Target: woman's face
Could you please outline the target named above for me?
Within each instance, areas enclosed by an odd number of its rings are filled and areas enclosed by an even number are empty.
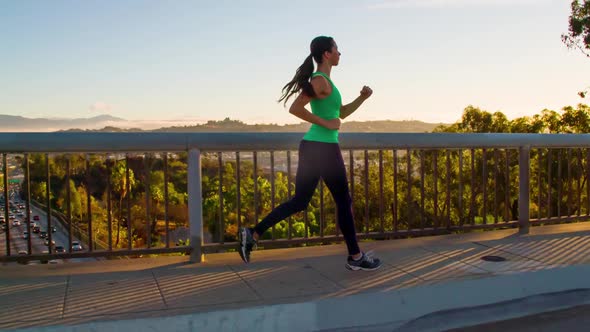
[[[338,65],[341,53],[338,51],[338,47],[336,43],[334,43],[330,51],[328,51],[325,53],[328,61],[334,66],[336,66]]]

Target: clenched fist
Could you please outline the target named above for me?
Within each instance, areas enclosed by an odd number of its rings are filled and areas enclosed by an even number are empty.
[[[373,91],[370,87],[364,85],[360,92],[360,94],[361,98],[366,99],[367,99],[372,95]]]

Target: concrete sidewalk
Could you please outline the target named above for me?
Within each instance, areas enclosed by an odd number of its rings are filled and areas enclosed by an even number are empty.
[[[0,265],[0,330],[23,329],[31,331],[85,331],[89,330],[122,331],[189,331],[254,330],[258,331],[359,330],[368,331],[395,330],[438,331],[579,305],[590,301],[590,235],[590,222],[530,228],[532,234],[521,236],[516,229],[387,241],[362,242],[362,250],[373,250],[385,263],[381,269],[373,272],[345,270],[345,245],[254,251],[251,264],[243,264],[237,253],[208,254],[204,263],[192,264],[183,256],[47,265]],[[486,255],[503,256],[506,262],[488,262],[480,259]],[[507,312],[489,310],[499,303],[517,308]]]

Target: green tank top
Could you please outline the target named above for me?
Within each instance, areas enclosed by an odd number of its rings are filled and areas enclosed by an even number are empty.
[[[329,120],[339,118],[340,114],[340,110],[342,103],[341,95],[336,87],[328,76],[321,72],[316,72],[312,74],[312,78],[318,76],[322,76],[326,78],[331,85],[332,91],[330,95],[322,99],[315,98],[310,101],[312,113],[324,119]],[[338,130],[332,130],[322,126],[314,124],[312,124],[308,132],[303,137],[304,140],[331,143],[338,143]]]

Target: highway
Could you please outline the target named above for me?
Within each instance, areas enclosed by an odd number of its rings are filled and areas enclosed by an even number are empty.
[[[47,226],[47,217],[45,211],[31,205],[31,235],[32,254],[40,254],[48,252],[48,248],[45,244],[45,239],[41,238],[39,233],[32,233],[32,226],[35,221],[39,225],[42,231],[48,231]],[[15,216],[16,220],[20,221],[20,225],[13,225],[13,220],[9,220],[5,225],[10,225],[10,235],[11,255],[17,255],[21,252],[27,252],[27,240],[22,237],[27,227],[25,221],[26,217],[22,216]],[[55,240],[55,246],[62,246],[68,252],[68,230],[62,226],[60,222],[52,217],[52,226],[56,226],[56,231],[51,234],[53,242]],[[71,258],[67,259],[58,259],[50,261],[50,263],[81,262],[84,261],[96,261],[96,258]],[[0,233],[0,255],[6,255],[6,243],[5,230]],[[83,251],[87,251],[88,245],[82,242],[77,238],[73,236],[71,241],[79,241],[82,246]],[[34,216],[38,216],[40,220],[34,220]],[[30,264],[35,264],[40,262],[38,261],[34,262],[30,262]],[[19,211],[25,212],[25,208]]]

